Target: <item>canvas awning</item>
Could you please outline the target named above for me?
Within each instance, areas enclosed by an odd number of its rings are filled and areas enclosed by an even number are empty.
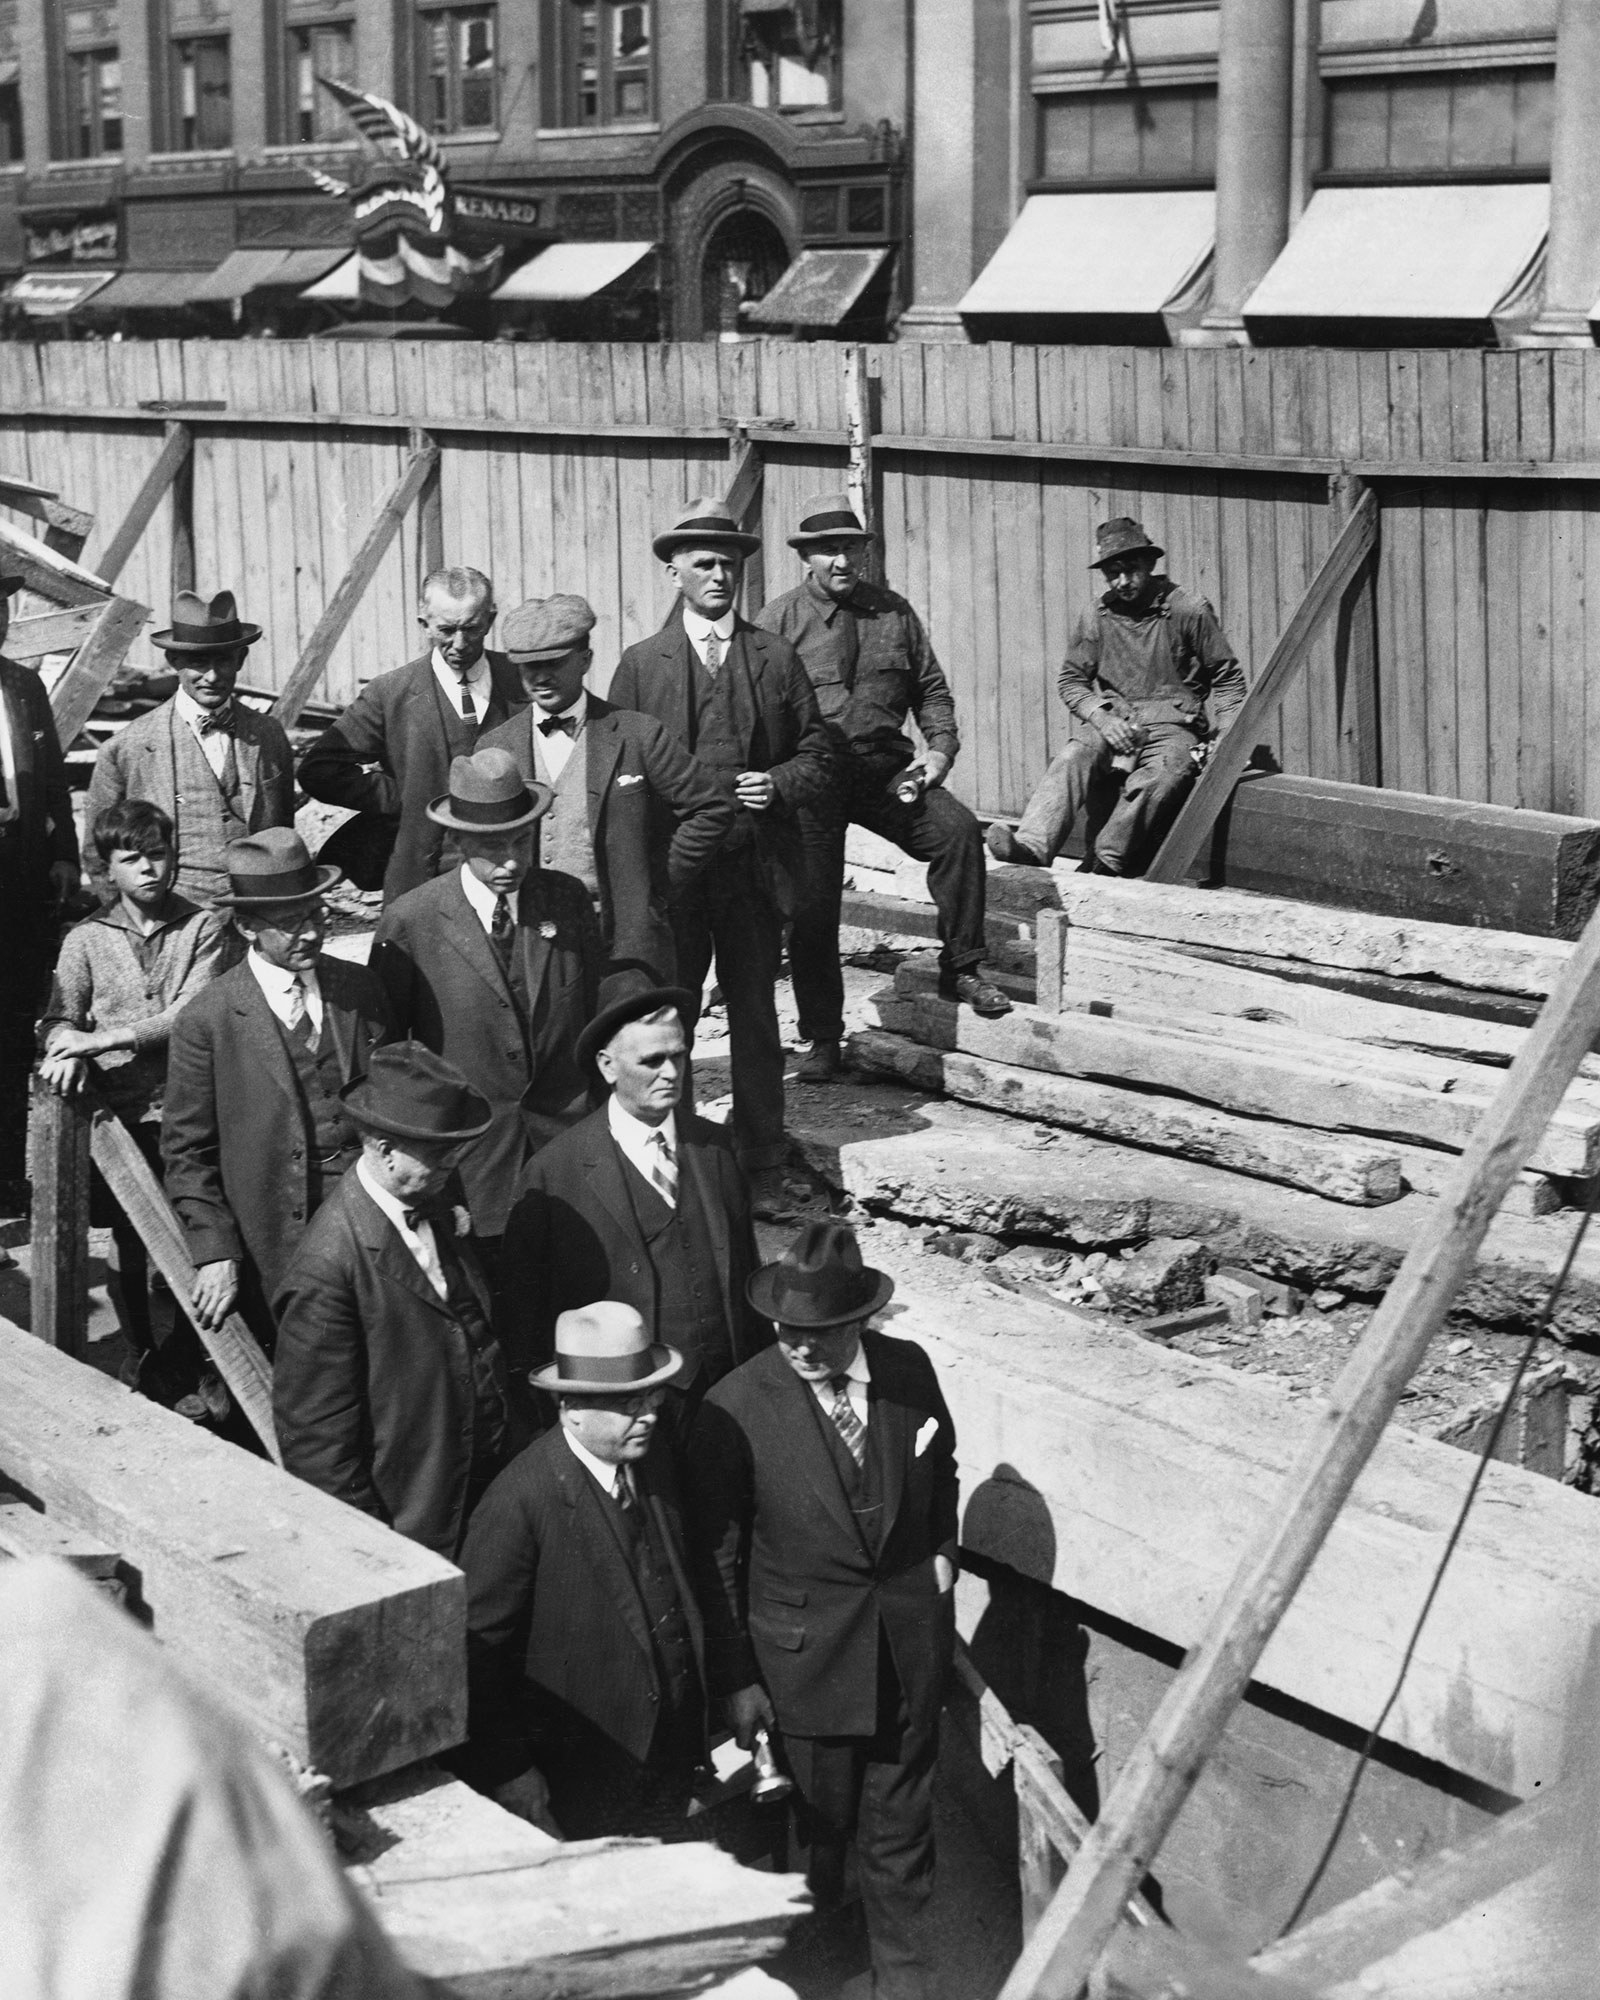
[[[836,327],[846,318],[891,254],[887,248],[802,250],[763,297],[744,308],[744,321],[760,326]]]
[[[263,288],[301,287],[323,276],[349,253],[341,246],[324,249],[299,250],[281,249],[237,249],[213,272],[204,276],[189,294],[195,302],[226,303]]]
[[[1182,190],[1030,195],[1012,229],[958,305],[962,317],[1153,318],[1188,289],[1212,255],[1215,203],[1210,190]]]
[[[1318,189],[1281,254],[1244,306],[1245,323],[1326,320],[1486,323],[1521,285],[1543,246],[1549,223],[1549,187],[1541,183],[1362,187]]]
[[[42,268],[26,272],[11,285],[4,295],[6,303],[18,307],[35,317],[58,317],[70,313],[109,284],[115,275],[113,271]]]
[[[348,254],[331,270],[304,289],[299,296],[306,300],[356,303],[360,300],[359,257],[353,252]]]
[[[513,274],[490,295],[497,302],[572,303],[591,298],[634,270],[655,247],[653,241],[557,243],[545,248]]]
[[[133,309],[174,310],[188,305],[194,299],[196,288],[214,274],[195,270],[124,270],[102,291],[96,294],[93,301],[96,310],[120,310]]]

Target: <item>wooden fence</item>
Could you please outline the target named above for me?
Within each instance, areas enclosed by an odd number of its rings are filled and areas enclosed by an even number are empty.
[[[956,788],[983,810],[1017,810],[1067,728],[1053,683],[1074,617],[1088,599],[1093,526],[1111,513],[1135,512],[1166,547],[1172,575],[1213,599],[1249,670],[1262,664],[1365,482],[1380,500],[1379,549],[1369,585],[1315,646],[1270,735],[1284,769],[1491,802],[1600,816],[1600,691],[1589,697],[1586,668],[1600,607],[1586,592],[1586,556],[1600,547],[1600,353],[1379,352],[904,346],[868,350],[874,385],[874,485],[889,577],[923,612],[956,691],[966,743]],[[826,343],[674,347],[238,341],[234,342],[0,344],[0,471],[45,483],[97,516],[87,566],[157,460],[173,413],[193,429],[193,563],[202,586],[231,585],[268,634],[249,677],[281,689],[422,429],[441,446],[437,516],[445,558],[491,571],[503,605],[566,588],[592,599],[602,683],[619,649],[660,622],[670,602],[649,537],[695,491],[723,488],[740,425],[762,442],[768,593],[798,575],[783,541],[802,497],[844,473],[846,350]],[[334,703],[413,652],[419,515],[412,511],[332,654],[319,694]],[[122,570],[118,588],[160,608],[170,597],[174,508],[161,506]]]

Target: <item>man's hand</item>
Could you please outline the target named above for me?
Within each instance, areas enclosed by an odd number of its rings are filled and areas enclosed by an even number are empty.
[[[911,769],[920,769],[923,779],[924,789],[932,789],[942,785],[952,765],[952,758],[945,752],[928,749]]]
[[[736,779],[735,792],[738,802],[749,810],[760,812],[770,809],[777,796],[777,788],[769,772],[761,771],[748,771],[739,774]]]
[[[764,1726],[771,1729],[775,1721],[775,1713],[766,1690],[757,1682],[728,1696],[726,1702],[727,1717],[740,1749],[751,1750],[757,1729]]]
[[[82,1059],[72,1054],[58,1051],[43,1058],[39,1065],[39,1075],[48,1088],[69,1099],[82,1091],[86,1068]]]
[[[80,870],[76,863],[59,858],[50,865],[49,873],[58,901],[65,902],[76,896],[80,883]]]
[[[957,1573],[955,1565],[950,1558],[939,1552],[934,1556],[936,1581],[939,1594],[944,1595],[953,1589]]]
[[[1139,748],[1140,732],[1133,723],[1109,710],[1096,710],[1093,719],[1094,725],[1115,754],[1131,754]]]
[[[53,1031],[50,1038],[49,1058],[87,1057],[102,1053],[108,1045],[105,1037],[93,1031],[81,1030],[61,1023]]]
[[[198,1267],[190,1301],[201,1326],[207,1330],[214,1330],[220,1326],[235,1302],[238,1291],[238,1262],[230,1259],[220,1259]]]

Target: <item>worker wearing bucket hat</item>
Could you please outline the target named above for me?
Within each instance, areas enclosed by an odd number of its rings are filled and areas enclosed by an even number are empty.
[[[617,1300],[602,1300],[561,1313],[555,1324],[553,1359],[533,1375],[535,1386],[557,1398],[560,1422],[519,1455],[491,1486],[472,1522],[460,1560],[467,1576],[470,1695],[468,1772],[505,1802],[525,1810],[546,1783],[555,1821],[569,1839],[624,1834],[682,1838],[696,1827],[684,1819],[694,1778],[706,1752],[703,1633],[690,1580],[672,1455],[658,1436],[663,1401],[684,1367],[679,1351],[654,1340],[638,1311]]]

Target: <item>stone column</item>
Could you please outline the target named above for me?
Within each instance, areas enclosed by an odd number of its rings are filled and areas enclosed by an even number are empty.
[[[976,0],[919,0],[912,13],[911,230],[913,302],[900,320],[901,337],[963,340],[965,336],[954,307],[972,283],[976,132]]]
[[[152,70],[152,28],[150,0],[119,0],[118,21],[122,92],[123,132],[122,154],[125,168],[144,168],[151,152],[163,150],[163,142],[155,127],[156,112]]]
[[[232,0],[229,47],[232,106],[232,140],[235,157],[241,163],[259,162],[270,137],[267,131],[268,67],[276,52],[269,52],[267,45],[268,22],[264,0]]]
[[[409,76],[402,87],[397,73],[399,52],[394,0],[356,0],[355,19],[355,74],[353,80],[356,87],[375,92],[405,106],[412,106],[413,84]]]
[[[22,110],[24,160],[29,176],[43,176],[51,158],[50,115],[51,36],[47,22],[45,0],[19,0],[17,15],[17,42],[22,55],[20,93]]]
[[[1240,310],[1285,243],[1289,231],[1294,88],[1295,0],[1221,0],[1217,126],[1216,221],[1213,303],[1196,334],[1201,343],[1242,344],[1248,341]]]
[[[1558,21],[1551,172],[1551,207],[1544,308],[1530,330],[1533,345],[1590,347],[1593,343],[1588,314],[1600,291],[1600,151],[1592,131],[1595,107],[1600,101],[1600,7],[1592,0],[1563,0]]]

